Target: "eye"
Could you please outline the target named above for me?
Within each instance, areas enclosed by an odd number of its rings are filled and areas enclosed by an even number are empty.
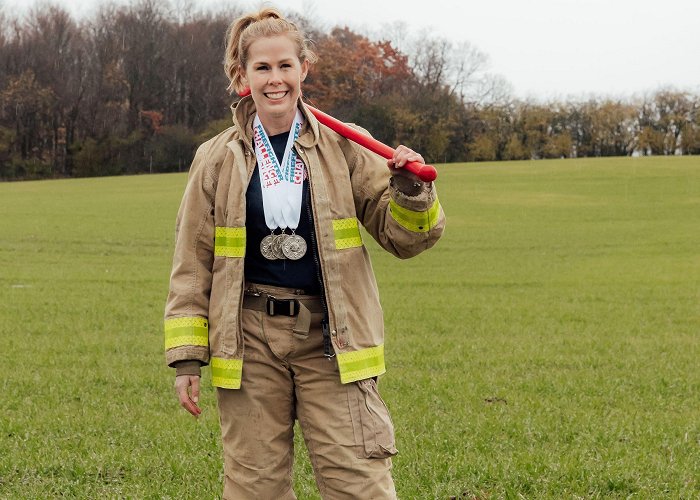
[[[268,68],[268,66],[263,64],[256,66],[256,70],[261,71],[267,70]]]

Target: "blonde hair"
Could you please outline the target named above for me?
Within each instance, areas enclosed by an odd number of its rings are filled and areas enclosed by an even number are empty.
[[[224,70],[230,81],[227,90],[232,93],[241,91],[245,88],[240,71],[240,67],[245,67],[247,63],[248,51],[251,44],[256,40],[260,38],[282,35],[288,36],[297,46],[297,56],[302,63],[306,60],[313,64],[317,61],[317,56],[309,47],[308,41],[294,23],[286,20],[278,10],[270,8],[266,8],[257,12],[242,16],[234,21],[229,27],[226,34],[226,44]]]

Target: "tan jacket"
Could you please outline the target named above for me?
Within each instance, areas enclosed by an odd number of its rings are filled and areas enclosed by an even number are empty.
[[[374,377],[385,372],[383,319],[377,288],[368,253],[362,242],[359,224],[385,249],[401,258],[411,257],[433,246],[442,234],[445,218],[432,183],[414,197],[407,196],[390,184],[390,173],[385,160],[339,135],[320,123],[302,106],[306,121],[295,146],[307,167],[318,250],[329,314],[331,338],[343,383]],[[195,360],[211,365],[213,386],[239,389],[243,368],[243,338],[240,317],[244,285],[244,258],[246,243],[246,190],[256,163],[252,142],[252,124],[256,110],[252,98],[246,97],[233,106],[234,125],[199,147],[191,167],[187,187],[177,216],[175,253],[165,313],[165,337],[166,359],[169,365],[184,360]]]

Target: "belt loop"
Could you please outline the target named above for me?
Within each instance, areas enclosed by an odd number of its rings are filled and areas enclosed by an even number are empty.
[[[306,305],[304,304],[302,300],[298,300],[299,309],[296,323],[293,329],[295,336],[303,340],[307,338],[309,334],[310,327],[311,321],[311,315],[310,311]]]
[[[276,299],[273,295],[269,295],[267,296],[266,305],[266,311],[269,316],[275,316],[275,303]]]

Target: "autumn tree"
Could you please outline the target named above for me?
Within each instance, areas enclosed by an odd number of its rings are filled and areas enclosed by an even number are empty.
[[[347,119],[351,119],[358,106],[373,103],[390,94],[405,95],[411,80],[412,76],[406,57],[395,50],[388,41],[375,42],[346,28],[335,28],[327,35],[316,41],[316,50],[320,60],[312,69],[303,87],[304,95],[321,108],[327,110]]]

